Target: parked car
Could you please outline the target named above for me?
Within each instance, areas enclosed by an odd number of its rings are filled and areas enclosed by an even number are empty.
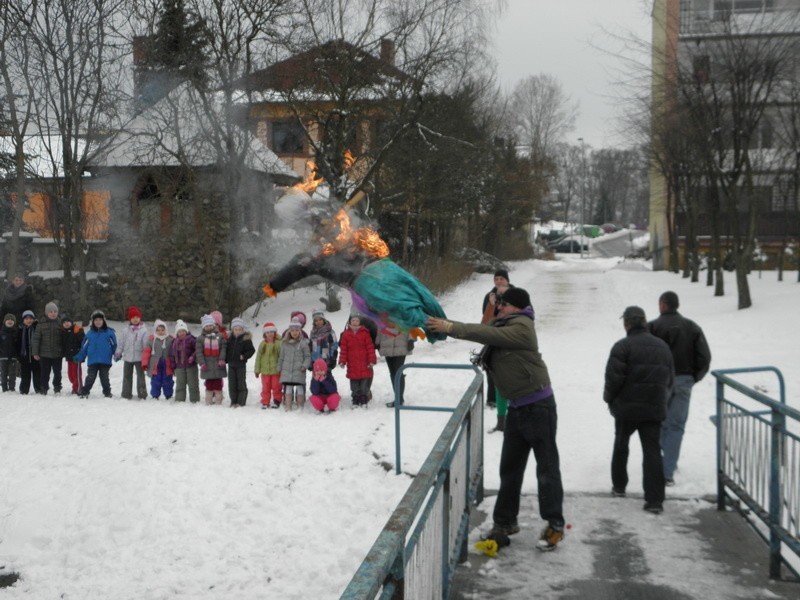
[[[580,225],[575,228],[574,233],[578,235],[582,235],[581,234],[590,238],[595,238],[601,236],[601,228],[596,225]]]
[[[619,225],[612,223],[605,223],[600,225],[600,229],[606,234],[613,233],[622,229]]]
[[[565,237],[548,245],[549,248],[555,252],[560,253],[581,253],[581,245],[578,239]],[[584,251],[588,251],[588,245],[584,243],[583,248]]]

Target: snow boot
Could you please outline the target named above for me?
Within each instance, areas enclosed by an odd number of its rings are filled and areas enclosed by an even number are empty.
[[[554,550],[557,546],[558,543],[564,539],[564,533],[563,529],[558,529],[549,525],[543,530],[537,543],[537,549],[544,552]]]
[[[214,403],[214,392],[206,389],[205,394],[205,401],[206,405],[210,405]]]

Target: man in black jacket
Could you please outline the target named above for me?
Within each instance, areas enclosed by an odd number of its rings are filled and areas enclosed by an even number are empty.
[[[654,513],[661,513],[664,497],[664,478],[660,443],[661,423],[666,415],[666,404],[674,378],[674,367],[672,355],[666,343],[648,332],[645,311],[636,305],[625,308],[622,318],[627,335],[613,346],[606,366],[605,377],[604,399],[615,419],[615,439],[611,466],[612,484],[612,496],[624,496],[628,481],[627,468],[630,436],[638,430],[643,452],[643,483],[645,499],[644,509]]]
[[[677,294],[671,291],[666,291],[659,298],[660,317],[648,324],[650,332],[667,343],[674,359],[676,378],[667,405],[667,415],[662,427],[661,444],[663,451],[664,477],[668,486],[674,485],[674,473],[677,467],[682,440],[689,411],[690,398],[693,385],[701,380],[709,370],[711,358],[710,350],[702,329],[694,322],[685,318],[677,312],[679,301]]]

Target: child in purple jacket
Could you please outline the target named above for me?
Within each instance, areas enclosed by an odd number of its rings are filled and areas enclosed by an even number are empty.
[[[186,402],[186,389],[188,385],[190,402],[195,403],[199,402],[199,385],[198,368],[195,355],[196,351],[196,339],[189,331],[184,321],[178,319],[175,326],[175,336],[169,348],[168,356],[174,372],[175,388],[175,402]]]
[[[319,358],[313,364],[313,374],[310,386],[310,394],[309,401],[317,412],[322,413],[327,405],[328,412],[334,412],[338,407],[341,399],[338,390],[336,382],[324,359]]]

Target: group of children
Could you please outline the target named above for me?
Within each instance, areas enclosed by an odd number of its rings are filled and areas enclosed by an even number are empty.
[[[72,393],[87,398],[98,376],[104,397],[112,397],[109,374],[113,362],[123,361],[122,398],[132,399],[134,377],[138,399],[148,398],[146,375],[150,378],[149,397],[183,401],[198,402],[200,398],[199,381],[204,381],[206,404],[222,404],[224,379],[228,379],[231,407],[245,406],[248,393],[246,380],[248,360],[255,355],[254,371],[261,384],[261,408],[301,408],[305,405],[307,376],[310,370],[309,402],[318,413],[335,412],[342,401],[332,371],[337,365],[347,369],[354,407],[367,405],[371,397],[370,389],[376,357],[374,324],[358,315],[353,314],[339,340],[322,310],[313,310],[311,334],[305,333],[306,315],[299,311],[292,312],[289,327],[279,336],[276,324],[269,322],[262,326],[262,340],[256,349],[242,319],[233,318],[230,333],[224,328],[222,314],[216,311],[201,317],[201,331],[196,338],[181,319],[176,322],[174,335],[169,335],[165,321],[155,319],[153,334],[149,333],[139,309],[133,305],[127,312],[127,321],[118,338],[114,329],[109,327],[102,311],[93,311],[87,331],[65,315],[60,316],[57,305],[52,301],[45,306],[45,319],[37,322],[32,311],[24,311],[21,326],[12,314],[5,315],[0,335],[0,378],[3,391],[14,391],[18,366],[20,378],[19,393],[28,394],[32,383],[35,393],[48,394],[51,376],[54,393],[61,393],[62,360],[66,360]],[[88,364],[85,380],[81,374],[84,360]]]

